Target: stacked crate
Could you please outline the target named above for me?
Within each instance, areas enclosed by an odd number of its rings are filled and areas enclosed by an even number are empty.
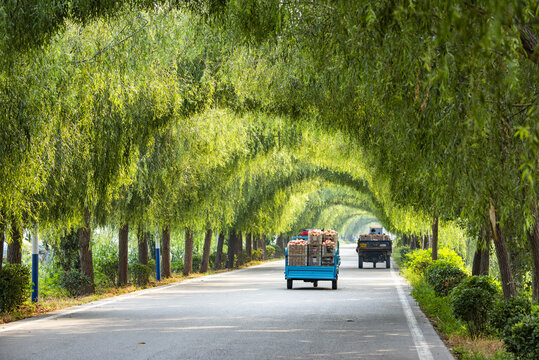
[[[364,235],[360,235],[360,240],[365,241],[388,241],[390,240],[390,236],[387,234],[362,234]]]
[[[308,256],[308,247],[307,242],[304,241],[294,242],[293,241],[288,244],[288,266],[307,266]]]
[[[321,266],[321,259],[322,251],[321,247],[322,241],[322,230],[311,230],[308,234],[309,245],[308,260],[308,266]]]
[[[325,266],[329,266],[334,265],[335,258],[335,254],[337,250],[338,234],[336,231],[330,230],[325,230],[322,235],[322,252],[321,265]]]

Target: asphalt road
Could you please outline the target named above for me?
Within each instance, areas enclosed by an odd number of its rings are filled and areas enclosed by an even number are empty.
[[[320,282],[316,289],[309,283],[295,282],[293,290],[287,290],[284,275],[284,261],[279,261],[247,269],[199,278],[180,283],[147,290],[68,309],[41,317],[0,326],[0,360],[33,359],[231,359],[235,360],[256,359],[453,359],[429,323],[416,306],[403,279],[398,276],[396,271],[379,264],[378,269],[372,269],[370,263],[363,269],[357,269],[357,258],[352,246],[343,246],[341,250],[343,257],[337,290],[331,290],[331,282]]]

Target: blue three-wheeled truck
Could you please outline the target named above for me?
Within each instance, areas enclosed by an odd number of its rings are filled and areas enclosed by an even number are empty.
[[[311,260],[316,257],[311,254],[311,250],[315,247],[308,246],[306,250],[308,251],[307,258],[309,260],[300,265],[296,265],[291,259],[287,248],[285,251],[285,278],[287,281],[287,288],[292,289],[294,280],[300,280],[313,283],[313,287],[317,287],[319,281],[332,281],[332,289],[336,290],[338,278],[340,261],[338,241],[337,240],[333,256],[324,258],[323,255],[318,262],[312,264]],[[296,236],[290,240],[302,240],[307,241],[308,237],[306,236]]]

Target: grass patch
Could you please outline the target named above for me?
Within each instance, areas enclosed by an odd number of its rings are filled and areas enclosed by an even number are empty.
[[[412,295],[416,300],[423,311],[429,318],[437,330],[445,336],[446,338],[453,334],[460,335],[464,335],[466,332],[465,324],[454,316],[452,308],[448,297],[437,297],[433,288],[424,278],[420,278],[413,287]]]

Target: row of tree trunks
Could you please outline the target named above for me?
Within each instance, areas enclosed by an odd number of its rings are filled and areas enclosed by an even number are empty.
[[[536,201],[533,205],[534,217],[534,227],[528,233],[528,242],[529,240],[532,255],[533,265],[533,273],[532,296],[535,301],[539,303],[539,213]]]
[[[183,271],[183,275],[186,276],[192,273],[193,257],[193,253],[194,241],[192,229],[186,228],[185,233],[185,245],[184,256]]]
[[[203,250],[203,254],[199,272],[204,273],[208,271],[210,254],[211,249],[212,229],[207,229],[204,240]]]
[[[493,234],[495,248],[499,266],[503,292],[505,298],[513,297],[516,296],[516,287],[514,281],[506,243],[501,227],[497,221],[495,208],[491,199],[491,203],[489,211],[489,219]]]
[[[89,209],[86,207],[84,210],[84,226],[78,229],[79,243],[79,251],[81,267],[81,272],[89,278],[91,283],[87,286],[80,290],[85,294],[94,293],[95,289],[94,282],[93,257],[92,256],[91,233],[91,215]]]
[[[429,236],[427,235],[421,235],[420,233],[421,248],[424,250],[428,249],[429,247]]]
[[[247,233],[246,236],[246,254],[248,261],[251,261],[252,259],[252,233]]]
[[[170,245],[170,228],[167,224],[162,230],[161,257],[162,271],[162,275],[165,279],[171,277],[171,268]]]
[[[119,230],[119,238],[118,273],[118,286],[123,286],[127,284],[128,280],[128,244],[129,226],[126,222]]]
[[[12,241],[9,243],[7,251],[7,257],[6,259],[8,263],[13,264],[22,264],[21,237],[21,232],[15,221],[12,224],[12,228],[11,235]],[[3,257],[3,252],[2,255]]]
[[[433,218],[432,229],[432,237],[431,241],[432,253],[432,259],[437,261],[438,257],[438,230],[439,220],[438,216],[435,215]]]
[[[408,245],[412,251],[413,250],[420,249],[420,241],[419,243],[420,238],[416,235],[412,235],[414,234],[410,235],[407,235]]]

